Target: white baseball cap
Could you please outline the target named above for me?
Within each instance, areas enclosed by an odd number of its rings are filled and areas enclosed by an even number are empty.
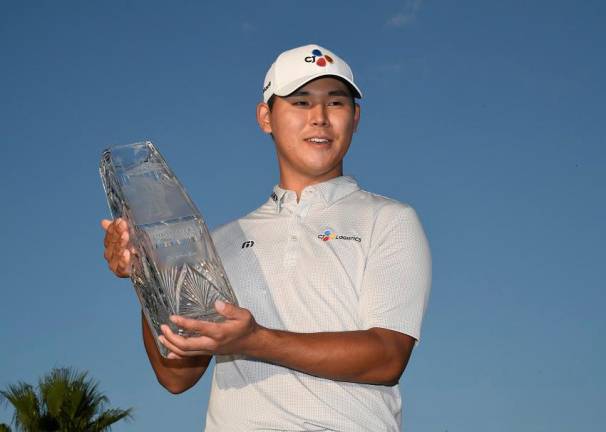
[[[352,70],[345,61],[329,50],[318,45],[311,44],[285,51],[279,55],[266,74],[263,89],[263,100],[266,104],[272,95],[286,96],[305,84],[316,78],[324,76],[334,76],[345,80],[354,90],[354,97],[362,99],[362,93],[354,82]]]

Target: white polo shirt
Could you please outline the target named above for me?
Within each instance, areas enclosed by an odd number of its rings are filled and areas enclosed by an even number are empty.
[[[250,310],[259,324],[269,328],[303,333],[359,330],[380,327],[406,333],[418,341],[431,283],[431,255],[426,237],[413,207],[361,190],[352,177],[339,177],[329,181],[304,188],[298,204],[295,192],[275,187],[269,200],[255,211],[214,231],[213,238],[229,279],[241,306]],[[242,356],[217,356],[207,416],[206,431],[399,431],[401,422],[401,401],[399,387],[340,382],[317,377]]]

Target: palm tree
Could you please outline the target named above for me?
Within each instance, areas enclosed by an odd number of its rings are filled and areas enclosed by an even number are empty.
[[[87,372],[77,372],[68,368],[55,368],[39,380],[36,392],[31,385],[23,382],[10,385],[5,389],[0,391],[0,400],[11,404],[15,410],[12,421],[17,431],[28,432],[56,431],[61,432],[101,432],[111,430],[111,425],[123,419],[128,420],[132,419],[132,408],[124,410],[120,409],[105,409],[105,404],[109,402],[108,398],[98,390],[98,384],[87,377]],[[10,431],[9,426],[0,423],[0,432]]]

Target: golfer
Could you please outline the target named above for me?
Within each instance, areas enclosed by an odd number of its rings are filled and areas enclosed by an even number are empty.
[[[418,341],[431,283],[431,258],[428,242],[416,213],[412,206],[363,190],[352,177],[343,176],[343,162],[361,118],[358,100],[363,96],[347,63],[332,51],[317,45],[307,45],[282,52],[268,70],[263,87],[263,101],[257,105],[257,121],[263,132],[271,135],[276,148],[280,181],[268,194],[267,200],[255,211],[212,232],[213,239],[240,306],[216,302],[215,309],[226,318],[223,323],[211,323],[174,316],[170,318],[177,326],[198,333],[200,337],[180,337],[163,324],[160,340],[170,351],[168,360],[159,354],[149,327],[143,318],[143,341],[159,383],[174,394],[190,389],[203,375],[213,355],[216,360],[206,421],[206,431],[400,431],[402,406],[398,382]],[[112,271],[119,277],[129,277],[133,248],[129,241],[126,220],[102,220],[105,236],[105,256]]]

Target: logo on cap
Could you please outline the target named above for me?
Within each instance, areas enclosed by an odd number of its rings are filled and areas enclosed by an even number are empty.
[[[319,66],[324,67],[326,66],[327,62],[332,63],[333,63],[333,60],[329,55],[325,54],[323,55],[321,51],[318,49],[314,49],[311,56],[309,56],[305,57],[305,62],[312,63],[314,63]]]

